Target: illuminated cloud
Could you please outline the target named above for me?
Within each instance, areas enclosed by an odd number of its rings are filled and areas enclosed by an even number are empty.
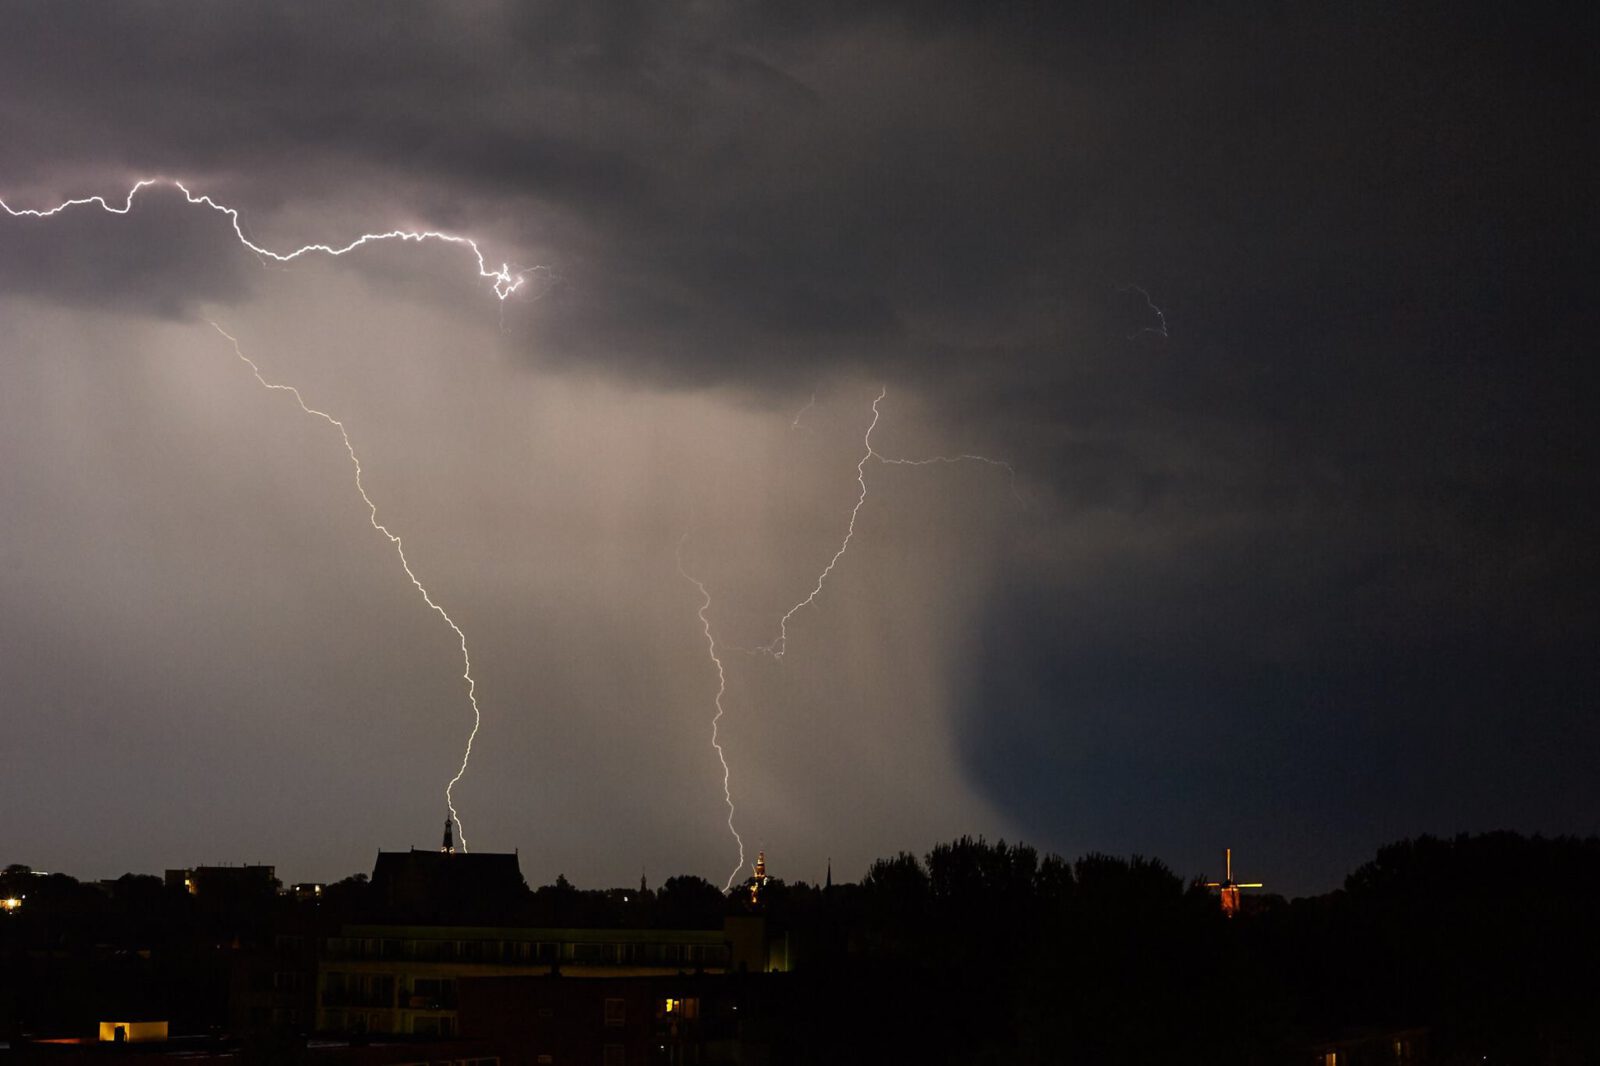
[[[375,492],[474,646],[489,738],[468,778],[475,848],[523,846],[529,875],[593,882],[727,867],[724,795],[707,741],[707,646],[672,550],[694,519],[693,561],[720,649],[759,646],[829,563],[858,492],[863,411],[888,387],[872,445],[888,458],[983,455],[1014,465],[867,466],[872,491],[822,597],[792,618],[783,662],[730,656],[720,738],[737,773],[740,826],[783,876],[808,876],[963,832],[1021,833],[1049,848],[1151,851],[1196,872],[1228,843],[1263,857],[1269,883],[1319,888],[1387,838],[1425,829],[1595,830],[1593,637],[1590,394],[1587,191],[1573,152],[1586,56],[1560,19],[1509,21],[1494,13],[1263,16],[1255,10],[1081,12],[1002,4],[501,6],[285,5],[225,11],[57,3],[10,5],[0,64],[0,196],[19,208],[125,189],[143,175],[172,174],[239,211],[243,237],[275,250],[395,228],[466,235],[538,284],[500,303],[459,247],[365,247],[359,256],[262,264],[219,218],[168,190],[129,213],[0,221],[1,415],[8,461],[0,471],[0,664],[17,714],[0,741],[18,860],[100,876],[220,858],[218,840],[305,877],[339,877],[376,847],[432,842],[440,781],[459,758],[459,667],[380,555],[336,450],[306,439],[218,354],[207,316],[242,339],[269,379],[301,383],[350,428]]]

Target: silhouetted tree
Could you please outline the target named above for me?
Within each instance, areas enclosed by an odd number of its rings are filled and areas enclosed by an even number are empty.
[[[656,925],[662,928],[716,928],[721,926],[729,903],[720,890],[700,877],[687,875],[666,879],[657,895],[656,906]]]
[[[932,899],[937,907],[960,914],[1029,904],[1033,893],[1039,858],[1034,848],[1024,845],[1008,846],[1003,839],[991,845],[980,836],[975,840],[968,835],[948,844],[939,844],[931,850],[926,859]]]
[[[931,898],[931,884],[928,872],[914,854],[902,851],[892,858],[875,860],[862,880],[861,887],[868,899],[920,911],[923,904]]]
[[[1052,853],[1045,856],[1040,862],[1034,878],[1034,893],[1040,905],[1047,910],[1059,910],[1069,903],[1074,893],[1075,881],[1071,865],[1058,855]]]

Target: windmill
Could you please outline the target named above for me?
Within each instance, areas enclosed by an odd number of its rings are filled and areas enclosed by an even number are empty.
[[[1240,889],[1264,887],[1262,883],[1239,883],[1233,880],[1231,865],[1231,847],[1225,850],[1225,879],[1221,882],[1208,882],[1205,887],[1219,890],[1221,906],[1224,915],[1231,919],[1238,914],[1241,904]]]

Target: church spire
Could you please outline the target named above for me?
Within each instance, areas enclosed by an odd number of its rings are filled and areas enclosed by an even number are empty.
[[[453,837],[454,839],[453,822],[451,817],[447,815],[444,825],[442,845],[441,852],[447,854],[453,854],[454,850]]]

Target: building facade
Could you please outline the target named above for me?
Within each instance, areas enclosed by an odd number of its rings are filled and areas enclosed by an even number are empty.
[[[345,926],[338,937],[328,937],[319,955],[316,977],[316,1027],[318,1031],[450,1036],[459,1032],[459,982],[467,978],[551,975],[620,978],[725,973],[742,962],[759,973],[766,959],[736,958],[734,937],[728,930],[560,929],[430,926]]]

